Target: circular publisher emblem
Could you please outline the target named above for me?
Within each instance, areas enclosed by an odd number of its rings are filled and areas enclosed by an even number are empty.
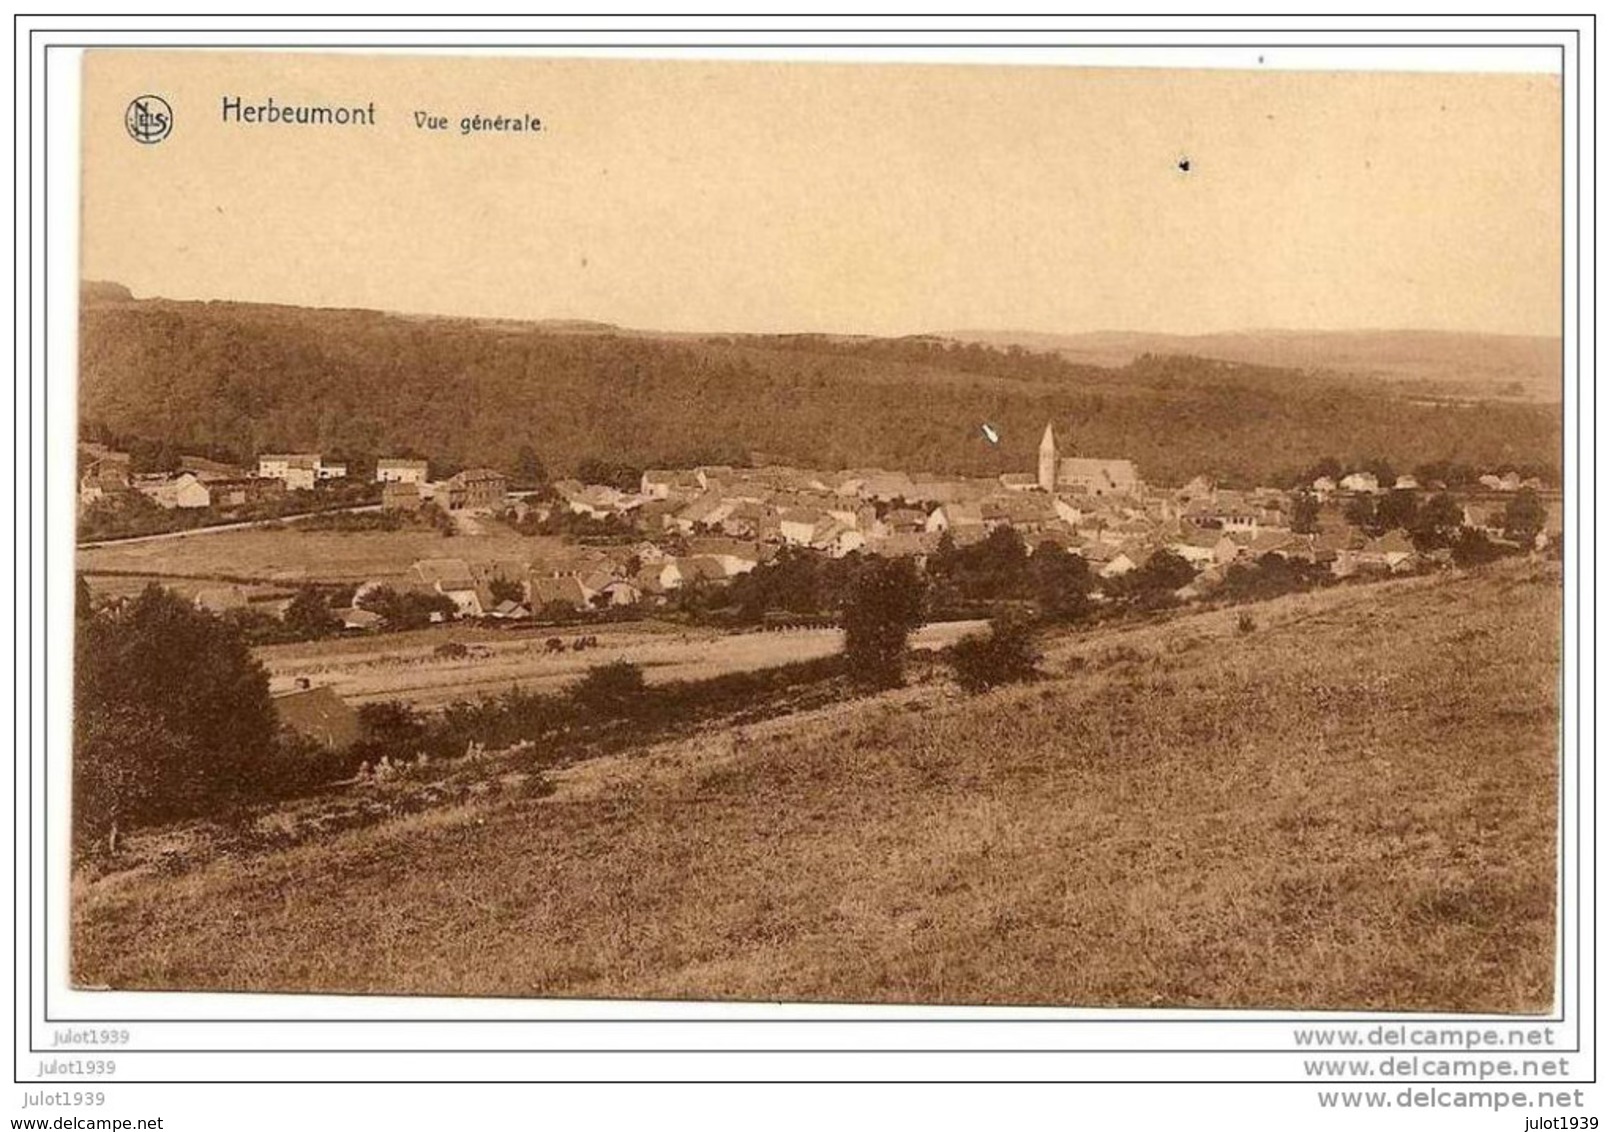
[[[173,124],[173,113],[169,104],[160,96],[148,94],[135,98],[129,105],[125,115],[125,126],[131,137],[141,144],[156,144],[164,140],[171,132]]]

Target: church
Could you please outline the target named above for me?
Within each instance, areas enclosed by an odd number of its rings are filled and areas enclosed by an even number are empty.
[[[1048,492],[1064,491],[1101,496],[1141,494],[1144,487],[1132,462],[1125,459],[1104,459],[1073,457],[1060,457],[1052,425],[1048,421],[1039,447],[1038,470],[1038,483],[1041,490]]]

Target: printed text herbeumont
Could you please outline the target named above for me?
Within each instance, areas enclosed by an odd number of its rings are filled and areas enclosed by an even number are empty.
[[[365,105],[353,106],[309,105],[281,104],[271,97],[260,103],[248,104],[239,96],[227,96],[222,97],[222,117],[225,122],[252,124],[374,126],[376,111],[372,100]]]

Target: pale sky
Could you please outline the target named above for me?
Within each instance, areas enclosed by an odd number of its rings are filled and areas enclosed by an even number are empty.
[[[1202,333],[1260,328],[1323,329],[1411,328],[1557,335],[1561,319],[1560,89],[1556,76],[1123,70],[1029,67],[109,52],[85,56],[83,276],[126,283],[139,297],[225,299],[489,317],[598,319],[631,327],[699,331],[819,331],[896,334],[972,329]],[[375,128],[224,124],[223,97],[259,102],[376,105]],[[130,99],[154,92],[174,107],[173,133],[155,146],[135,143],[123,125]],[[542,133],[460,135],[459,119],[474,113],[541,116]],[[448,132],[416,130],[415,110],[448,117]]]

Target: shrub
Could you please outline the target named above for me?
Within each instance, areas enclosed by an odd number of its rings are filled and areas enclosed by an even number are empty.
[[[950,651],[950,659],[957,682],[967,691],[977,693],[1002,685],[1034,679],[1038,674],[1038,653],[1034,645],[1032,625],[1022,618],[1001,617],[993,620],[988,634],[971,636],[957,643]]]
[[[641,668],[630,661],[618,660],[591,668],[576,686],[572,694],[577,703],[593,711],[610,715],[628,714],[641,701],[646,687]]]
[[[468,647],[460,642],[451,641],[438,645],[434,650],[434,654],[439,657],[453,659],[466,657],[469,652]]]
[[[853,583],[843,614],[845,635],[844,650],[853,680],[864,687],[883,688],[899,686],[903,681],[903,667],[909,634],[922,622],[923,585],[910,558],[870,561]]]
[[[1236,623],[1237,631],[1243,634],[1249,634],[1256,630],[1256,622],[1253,616],[1248,612],[1243,611],[1238,615]]]

